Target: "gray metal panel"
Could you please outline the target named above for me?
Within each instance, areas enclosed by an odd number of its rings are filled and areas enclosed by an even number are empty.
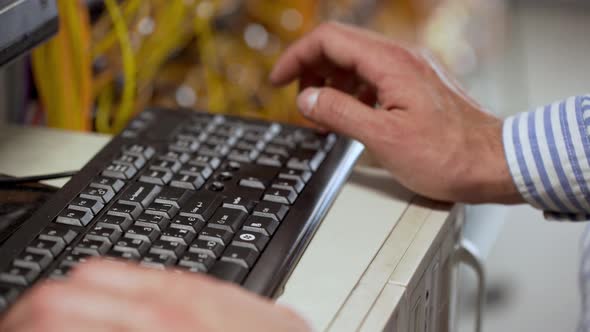
[[[58,30],[57,9],[54,0],[0,0],[0,66],[23,54],[39,44],[54,34]]]

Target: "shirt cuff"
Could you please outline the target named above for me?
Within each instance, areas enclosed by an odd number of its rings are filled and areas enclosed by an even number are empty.
[[[588,137],[590,124],[590,96],[578,96],[548,105],[529,112],[521,113],[507,118],[503,125],[503,141],[506,158],[514,183],[525,200],[535,207],[546,211],[548,217],[557,216],[561,219],[566,216],[571,220],[577,220],[590,214],[590,141]]]

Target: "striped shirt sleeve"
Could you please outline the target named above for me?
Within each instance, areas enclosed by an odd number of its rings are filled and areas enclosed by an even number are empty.
[[[524,199],[532,205],[545,211],[547,217],[558,220],[589,220],[590,213],[590,95],[574,97],[507,118],[503,125],[503,141],[506,158],[513,180]]]

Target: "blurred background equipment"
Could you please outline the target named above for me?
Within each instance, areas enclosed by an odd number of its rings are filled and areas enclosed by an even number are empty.
[[[0,44],[0,66],[4,65],[11,60],[35,46],[40,42],[48,38],[57,32],[58,23],[56,9],[52,1],[28,1],[2,0],[0,4]]]
[[[295,109],[294,101],[297,91],[296,85],[281,89],[270,87],[267,77],[276,59],[290,43],[323,21],[335,20],[367,27],[396,38],[428,47],[455,73],[463,75],[474,70],[482,58],[499,46],[502,14],[502,1],[464,0],[129,0],[85,1],[81,0],[55,0],[61,14],[59,34],[55,39],[34,51],[30,59],[33,86],[23,95],[25,107],[9,108],[9,118],[23,124],[34,124],[77,130],[117,133],[132,115],[149,106],[180,107],[205,110],[216,113],[237,114],[290,123],[303,123]]]

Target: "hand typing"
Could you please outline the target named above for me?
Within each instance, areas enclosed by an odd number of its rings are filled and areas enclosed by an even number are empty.
[[[302,91],[298,99],[298,106],[304,115],[322,127],[359,139],[371,151],[399,182],[411,189],[430,198],[447,201],[516,203],[523,201],[511,179],[504,155],[501,136],[502,121],[486,112],[463,92],[428,56],[372,33],[340,24],[329,23],[321,26],[295,43],[282,55],[271,74],[271,81],[281,86],[299,78]]]

